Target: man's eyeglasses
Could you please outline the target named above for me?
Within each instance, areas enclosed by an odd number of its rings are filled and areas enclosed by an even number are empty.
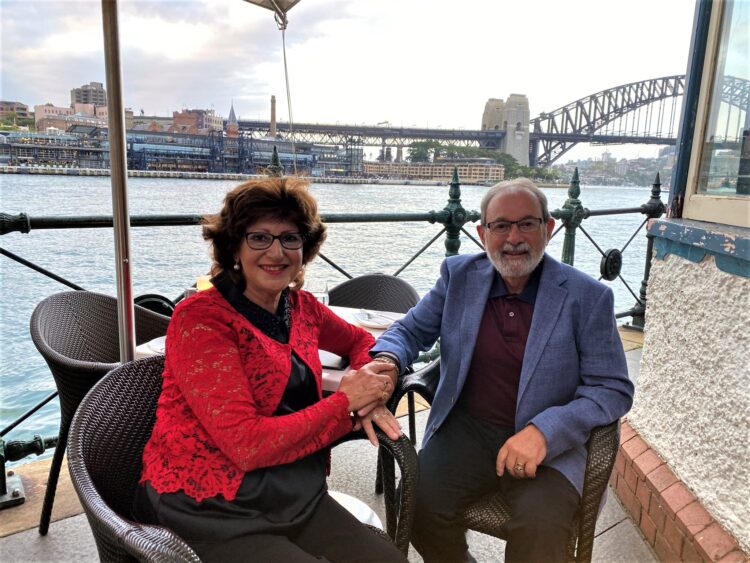
[[[500,220],[487,223],[485,226],[492,234],[499,235],[504,235],[510,233],[513,225],[517,225],[520,232],[529,233],[534,231],[542,224],[543,218],[529,217],[514,221],[506,221]]]
[[[299,233],[283,233],[279,235],[273,235],[269,233],[261,232],[246,232],[245,237],[248,247],[254,250],[264,250],[270,247],[274,241],[278,239],[282,247],[289,250],[298,250],[303,246],[304,240],[304,236]]]

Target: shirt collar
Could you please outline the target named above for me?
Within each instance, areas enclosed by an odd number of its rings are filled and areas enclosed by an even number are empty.
[[[291,325],[291,317],[290,290],[287,288],[282,291],[277,310],[275,314],[269,312],[246,297],[242,291],[236,286],[227,272],[223,271],[216,276],[212,278],[211,282],[234,309],[241,314],[268,336],[284,343],[288,342]]]

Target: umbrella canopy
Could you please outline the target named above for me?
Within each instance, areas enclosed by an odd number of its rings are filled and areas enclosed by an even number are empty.
[[[282,17],[301,0],[245,0],[245,1],[268,9],[273,11]]]

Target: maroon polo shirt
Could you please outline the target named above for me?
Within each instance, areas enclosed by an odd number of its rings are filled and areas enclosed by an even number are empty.
[[[509,294],[500,274],[496,274],[482,317],[471,363],[458,405],[472,416],[511,428],[515,427],[516,402],[521,370],[543,263],[543,260],[532,274],[521,294]]]

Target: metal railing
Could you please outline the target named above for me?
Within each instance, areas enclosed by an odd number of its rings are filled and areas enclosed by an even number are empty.
[[[563,206],[549,213],[562,223],[551,237],[563,231],[562,262],[573,266],[575,261],[577,231],[581,232],[601,256],[599,279],[611,280],[620,279],[635,300],[633,307],[615,314],[617,318],[631,317],[632,328],[643,329],[645,321],[646,298],[654,238],[648,234],[643,278],[638,292],[634,291],[621,275],[624,252],[650,219],[661,217],[666,208],[661,200],[661,185],[658,172],[648,201],[638,207],[592,210],[585,207],[580,199],[580,182],[576,168],[568,190],[568,196]],[[445,234],[445,256],[458,255],[461,232],[482,249],[481,243],[465,229],[465,225],[479,220],[480,212],[467,210],[462,206],[460,185],[456,168],[454,170],[446,205],[442,210],[419,213],[357,213],[323,214],[324,223],[426,222],[444,226],[439,232],[393,273],[398,275]],[[114,225],[111,216],[30,217],[23,213],[11,216],[0,212],[0,235],[15,232],[28,233],[33,230],[62,229],[110,228]],[[582,224],[585,220],[595,217],[622,214],[637,214],[645,216],[622,248],[602,249]],[[138,215],[130,217],[131,227],[186,226],[201,225],[203,215]],[[81,291],[82,287],[0,247],[0,254],[74,289]],[[56,395],[52,394],[0,432],[0,459],[4,455],[2,449],[2,437]],[[36,437],[25,446],[14,445],[14,455],[19,455],[26,448],[29,454],[38,452],[40,440]],[[354,277],[333,261],[321,254],[320,258],[337,271],[348,278]],[[51,437],[43,442],[51,443]]]

